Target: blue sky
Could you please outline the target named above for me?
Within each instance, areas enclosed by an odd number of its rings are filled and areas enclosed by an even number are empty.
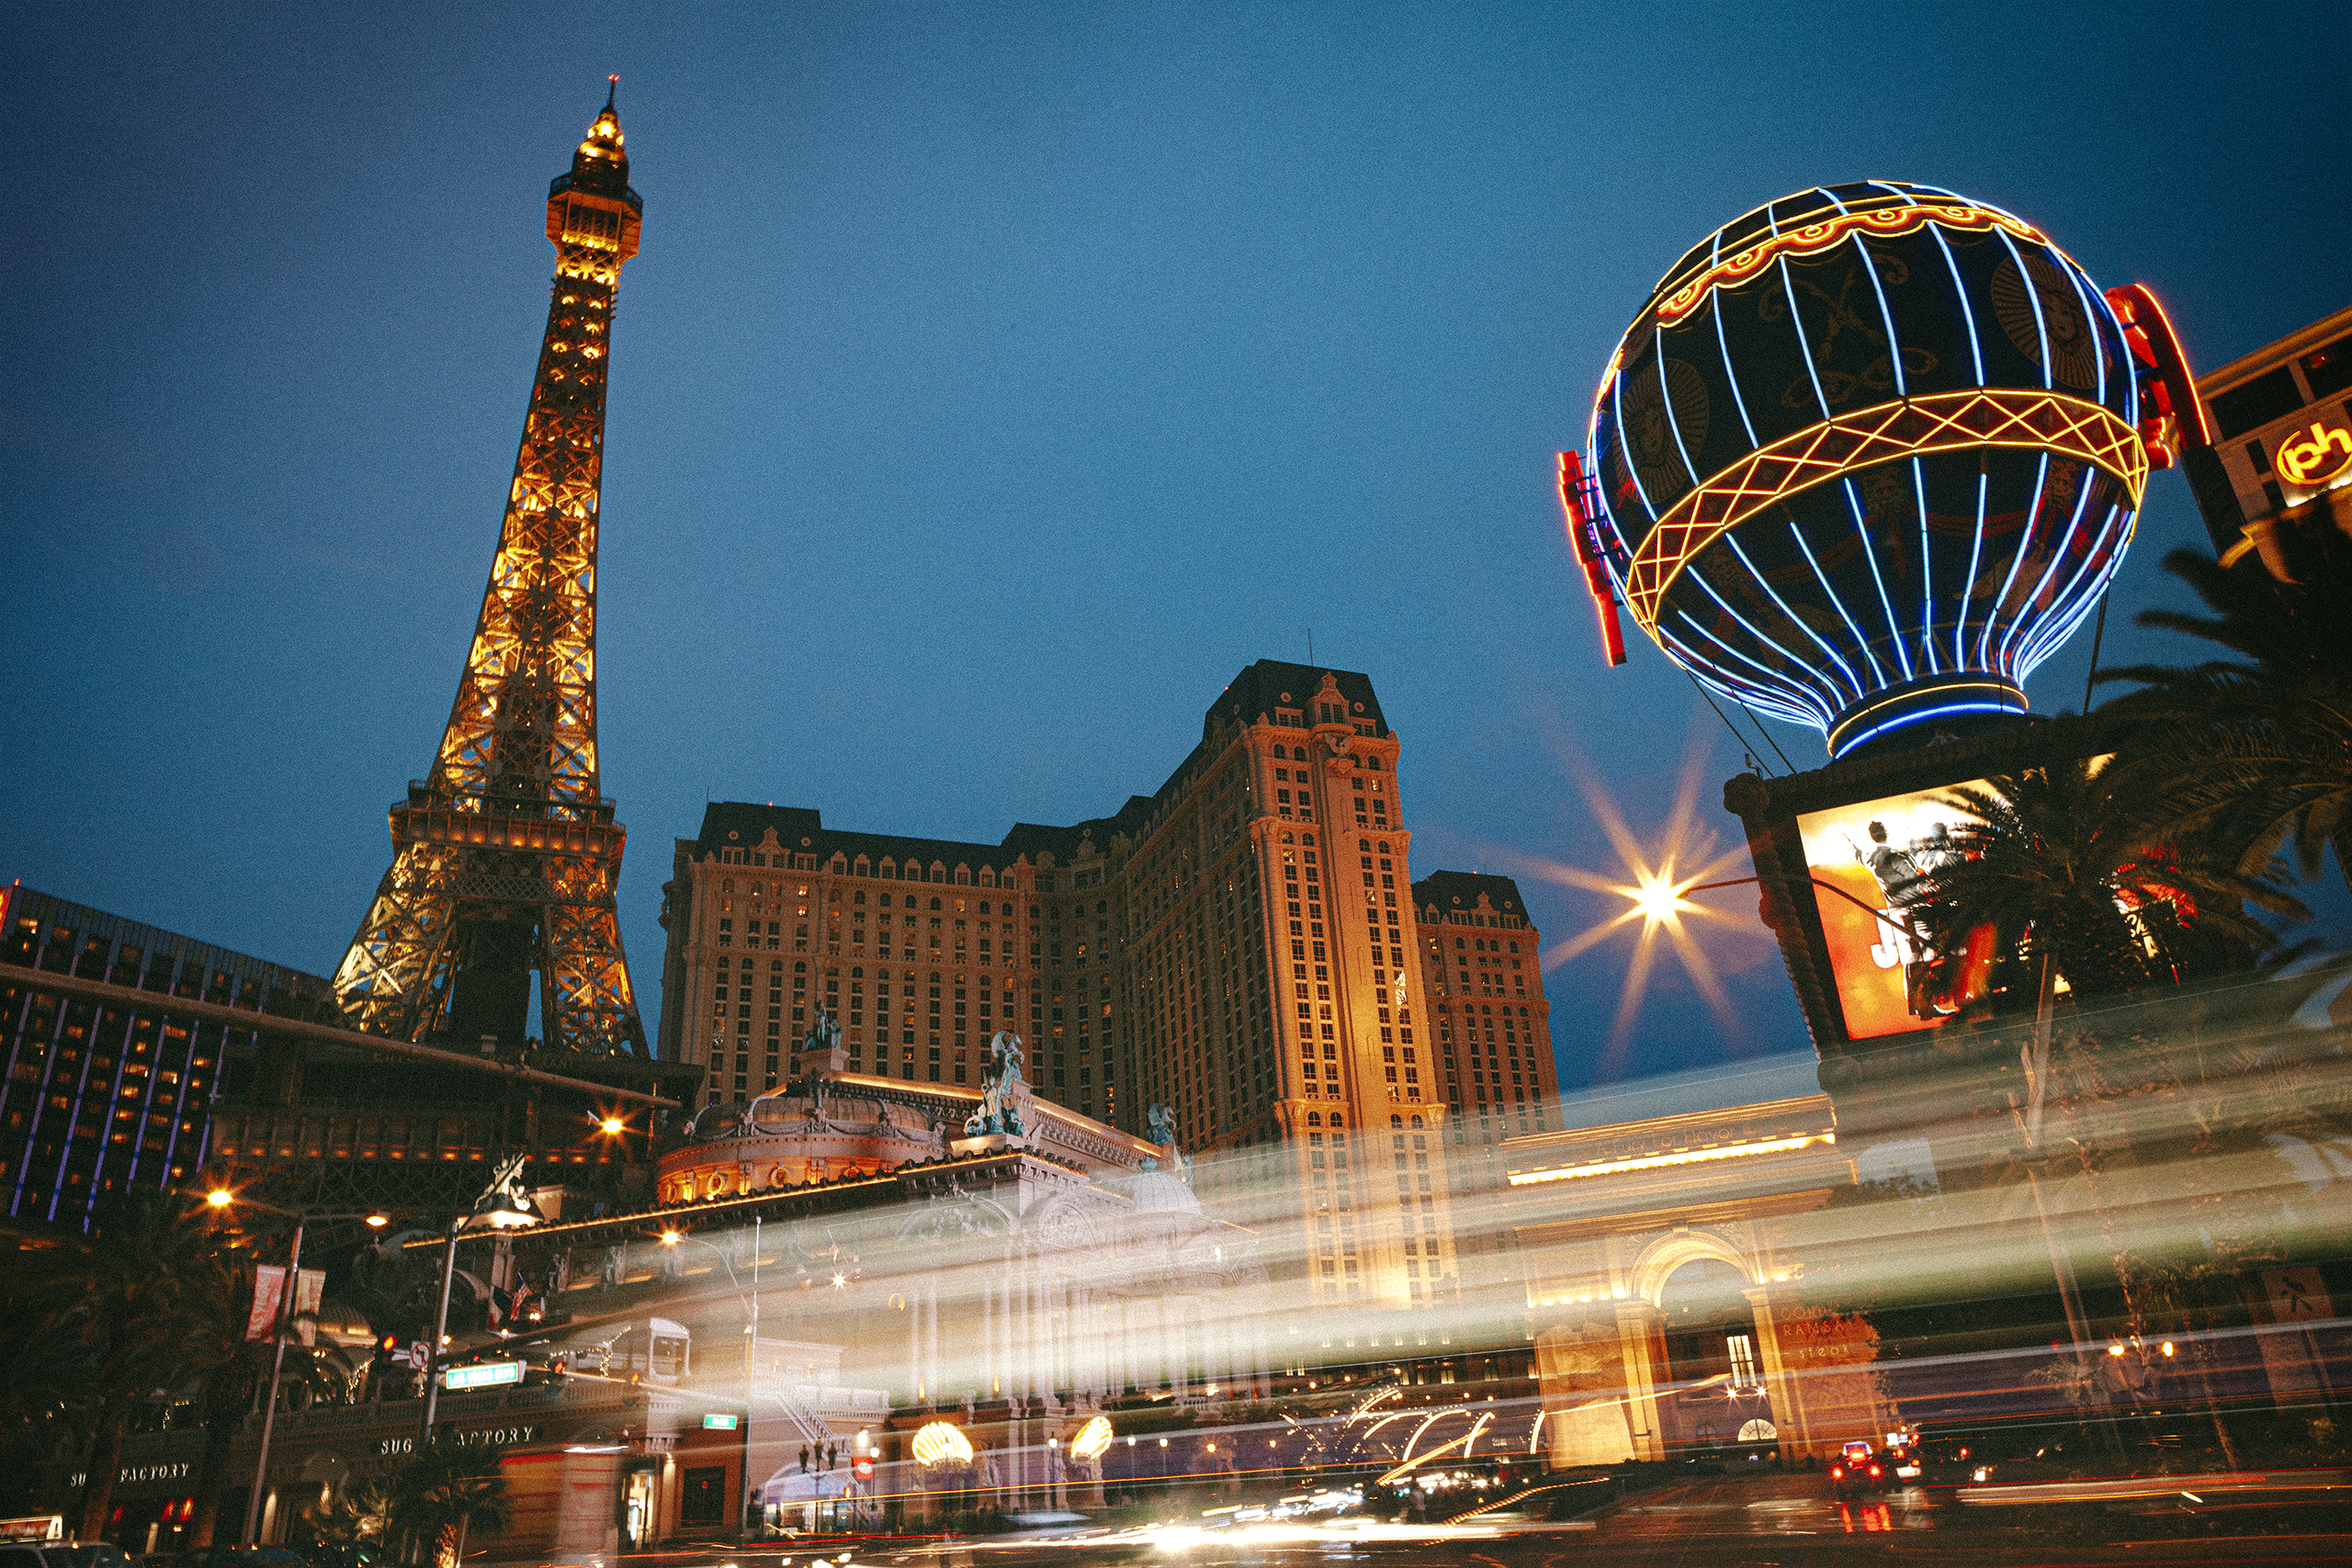
[[[334,965],[389,857],[383,809],[428,767],[488,568],[546,306],[543,197],[617,73],[645,238],[624,279],[611,382],[600,627],[603,778],[630,831],[624,928],[649,1015],[659,986],[661,882],[711,797],[818,806],[832,824],[994,840],[1015,820],[1076,820],[1155,787],[1196,739],[1201,711],[1238,668],[1279,656],[1369,671],[1402,738],[1416,867],[1612,863],[1562,760],[1578,751],[1645,831],[1659,823],[1687,746],[1712,746],[1701,817],[1734,837],[1714,790],[1741,751],[1654,648],[1606,671],[1551,493],[1552,451],[1580,437],[1591,387],[1647,286],[1685,247],[1743,209],[1811,183],[1884,176],[1954,186],[2039,222],[2103,284],[2143,279],[2166,299],[2199,367],[2243,355],[2346,302],[2340,62],[2314,44],[2309,7],[2121,8],[1694,6],[1673,9],[1487,6],[13,6],[7,240],[0,256],[0,598],[9,671],[0,741],[0,875],[302,967]],[[1627,1070],[1676,1070],[1805,1045],[1777,955],[1758,933],[1709,931],[1747,1029],[1731,1039],[1671,973],[1645,1008]],[[1565,1081],[1592,1077],[1626,963],[1617,943],[1549,976]],[[2178,475],[2157,476],[2116,609],[2176,600],[2158,558],[2201,535]],[[1591,896],[1522,880],[1548,935],[1606,912]],[[2032,682],[2037,707],[2079,704],[2087,637]],[[2109,659],[2180,656],[2114,615]],[[1812,766],[1818,737],[1781,730],[1781,746]]]

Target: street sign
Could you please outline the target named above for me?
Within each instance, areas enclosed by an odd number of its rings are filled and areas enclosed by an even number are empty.
[[[425,1342],[418,1341],[411,1344],[408,1359],[413,1370],[424,1371],[429,1363],[429,1347]]]
[[[706,1414],[702,1419],[702,1428],[711,1430],[737,1430],[741,1418],[733,1414]]]
[[[451,1392],[518,1383],[522,1381],[523,1366],[519,1361],[493,1361],[470,1365],[447,1368],[443,1374],[443,1386]]]

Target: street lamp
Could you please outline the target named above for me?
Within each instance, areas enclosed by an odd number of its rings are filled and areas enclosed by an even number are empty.
[[[255,1208],[293,1218],[296,1222],[273,1330],[274,1348],[272,1371],[254,1475],[241,1536],[241,1548],[254,1545],[274,1428],[274,1418],[280,1389],[286,1337],[300,1279],[299,1263],[305,1229],[309,1219],[334,1220],[362,1219],[371,1228],[382,1228],[390,1217],[380,1211],[334,1213],[319,1211],[309,1206],[283,1207],[252,1198],[242,1199],[224,1186],[209,1190],[205,1201],[213,1210],[224,1212],[239,1201]]]
[[[712,1243],[690,1236],[673,1227],[663,1229],[659,1237],[662,1246],[673,1248],[682,1244],[698,1246],[709,1251],[720,1263],[745,1310],[744,1416],[741,1427],[742,1483],[748,1509],[752,1485],[750,1439],[757,1339],[761,1215],[753,1214],[752,1281],[750,1297],[742,1296],[741,1285],[726,1253]]]
[[[430,1446],[436,1414],[443,1347],[445,1342],[458,1235],[471,1223],[482,1228],[507,1229],[540,1223],[544,1217],[531,1199],[521,1191],[518,1181],[529,1156],[516,1155],[494,1170],[492,1181],[469,1210],[452,1218],[447,1235],[435,1323],[427,1353],[425,1390],[418,1439],[419,1450]]]

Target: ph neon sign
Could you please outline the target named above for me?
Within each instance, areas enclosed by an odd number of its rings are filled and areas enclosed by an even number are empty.
[[[2295,485],[2308,487],[2323,485],[2352,469],[2352,432],[2314,421],[2306,431],[2299,430],[2279,441],[2273,459],[2279,476]]]

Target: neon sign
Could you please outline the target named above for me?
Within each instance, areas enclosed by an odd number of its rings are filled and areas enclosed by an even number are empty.
[[[1737,287],[1782,255],[1805,256],[1830,250],[1856,232],[1882,239],[1911,233],[1932,222],[1961,231],[2002,229],[2033,244],[2048,246],[2049,239],[2031,224],[1997,209],[1961,201],[1931,201],[1841,213],[1830,219],[1783,231],[1713,265],[1658,302],[1656,312],[1661,325],[1679,321],[1716,288]]]
[[[2273,462],[2278,476],[2298,486],[2312,487],[2324,486],[2352,468],[2352,432],[2315,421],[2305,430],[2299,430],[2278,440]]]
[[[2135,284],[2109,296],[2037,226],[1952,191],[1891,180],[1804,189],[1750,211],[1692,246],[1658,283],[1602,373],[1582,461],[1562,459],[1556,483],[1573,548],[1613,661],[1609,621],[1619,598],[1642,631],[1707,689],[1759,715],[1820,728],[1836,756],[1933,728],[1961,735],[2024,710],[2023,682],[2095,609],[2131,541],[2148,476],[2211,429],[2170,326],[2152,293]]]
[[[1681,568],[1719,536],[1792,495],[1876,464],[1942,451],[2004,446],[2054,450],[2086,460],[2122,479],[2134,507],[2140,500],[2149,464],[2139,433],[2099,405],[2060,394],[1987,389],[1909,399],[1826,420],[1749,455],[1689,492],[1664,514],[1634,558],[1627,577],[1627,599],[1637,622],[1655,636],[1660,602]]]

